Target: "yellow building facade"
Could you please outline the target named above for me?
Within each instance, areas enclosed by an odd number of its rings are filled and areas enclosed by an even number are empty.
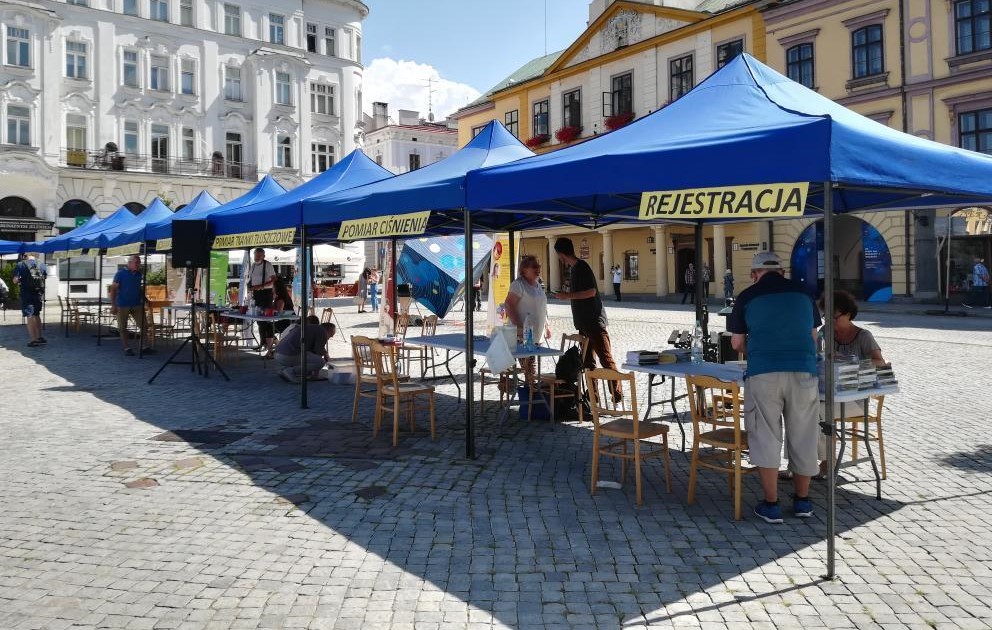
[[[646,115],[675,100],[743,50],[762,60],[765,56],[765,30],[757,2],[736,0],[658,0],[651,2],[593,0],[588,28],[568,49],[529,62],[475,102],[455,114],[462,146],[491,120],[498,120],[536,152],[554,150],[608,132],[613,125]],[[587,260],[599,278],[601,291],[612,291],[610,269],[614,264],[623,267],[623,292],[663,297],[683,290],[687,264],[694,259],[695,245],[691,227],[651,225],[632,223],[591,231],[560,229],[521,234],[521,253],[536,255],[543,265],[546,282],[556,291],[561,285],[562,271],[552,250],[553,241],[561,235],[573,239],[578,257]],[[703,257],[712,280],[708,286],[711,295],[722,296],[724,270],[734,270],[739,290],[748,283],[750,258],[763,247],[772,246],[766,223],[706,227]]]

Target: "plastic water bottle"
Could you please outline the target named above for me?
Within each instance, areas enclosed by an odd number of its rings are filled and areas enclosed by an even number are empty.
[[[703,351],[702,329],[700,323],[697,321],[693,330],[692,336],[691,353],[691,362],[694,364],[700,364],[704,362]]]
[[[534,350],[534,335],[531,315],[528,313],[525,318],[524,323],[524,348],[529,351]]]

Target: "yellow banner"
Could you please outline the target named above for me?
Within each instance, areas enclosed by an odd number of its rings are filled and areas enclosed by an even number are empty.
[[[158,239],[156,242],[155,248],[157,252],[170,251],[172,248],[172,238],[168,238],[164,239]]]
[[[136,242],[130,244],[106,249],[106,256],[119,256],[137,254],[141,252],[141,242]]]
[[[422,234],[426,231],[431,211],[423,211],[414,213],[382,216],[373,218],[343,221],[339,231],[339,240],[345,241],[382,238],[396,236],[414,236]]]
[[[802,216],[805,207],[809,182],[801,182],[710,188],[649,192],[642,193],[639,216],[641,220],[664,219],[743,218],[765,218],[795,216]]]
[[[290,245],[294,243],[296,227],[285,229],[216,236],[213,245],[213,249],[245,249],[255,247],[263,247],[285,245]]]
[[[56,259],[65,259],[84,255],[83,254],[84,249],[71,249],[73,250],[60,251],[56,251],[51,255]]]

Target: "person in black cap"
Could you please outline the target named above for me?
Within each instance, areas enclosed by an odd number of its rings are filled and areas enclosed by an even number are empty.
[[[569,267],[570,291],[552,294],[556,299],[570,300],[574,327],[588,339],[586,355],[583,359],[584,366],[588,369],[594,368],[593,353],[597,356],[602,367],[614,370],[618,369],[612,355],[611,341],[607,330],[608,322],[594,273],[587,263],[575,256],[574,245],[570,239],[562,237],[556,240],[554,248],[561,262]],[[621,399],[622,393],[614,384],[613,395],[616,402]]]

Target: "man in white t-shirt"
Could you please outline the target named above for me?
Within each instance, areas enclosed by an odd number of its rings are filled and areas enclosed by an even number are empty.
[[[622,273],[622,269],[620,265],[615,265],[611,268],[612,276],[612,280],[616,301],[621,301],[621,291]]]

